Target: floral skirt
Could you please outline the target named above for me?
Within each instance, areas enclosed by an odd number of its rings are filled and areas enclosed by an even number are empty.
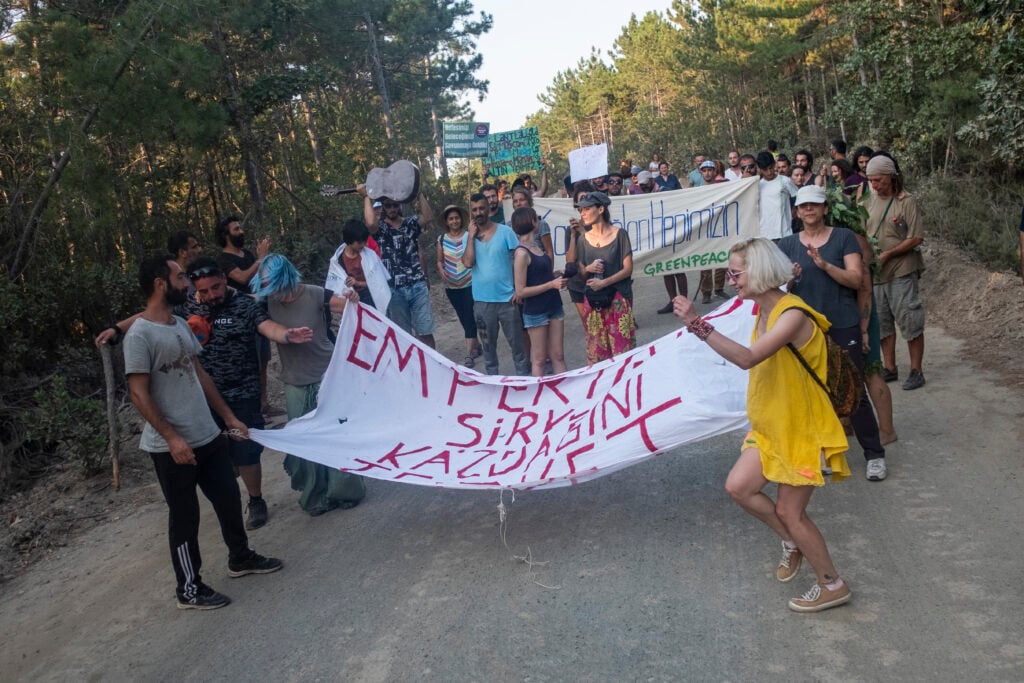
[[[610,306],[599,310],[593,309],[585,298],[584,309],[587,360],[590,365],[610,358],[618,354],[636,347],[636,331],[631,302],[617,292]]]

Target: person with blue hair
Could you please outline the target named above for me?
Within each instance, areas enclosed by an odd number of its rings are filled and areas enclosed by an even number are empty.
[[[265,302],[271,319],[288,327],[310,327],[313,331],[312,342],[300,345],[278,345],[287,416],[290,421],[315,409],[321,380],[331,360],[334,345],[329,328],[332,313],[342,313],[348,301],[359,302],[355,290],[348,289],[340,295],[318,286],[304,284],[296,267],[284,255],[272,253],[265,256],[250,283],[250,289],[260,302]],[[337,508],[347,509],[356,506],[365,495],[365,485],[361,476],[345,473],[290,454],[286,454],[283,467],[291,478],[292,489],[300,491],[299,505],[311,516],[317,516]],[[294,326],[286,321],[304,321]]]

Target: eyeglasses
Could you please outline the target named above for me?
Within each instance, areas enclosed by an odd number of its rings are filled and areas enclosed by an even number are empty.
[[[753,171],[757,169],[756,165],[752,164],[747,164],[749,165],[744,165],[740,167],[742,171]]]
[[[726,270],[726,277],[729,281],[734,282],[738,281],[739,276],[745,273],[747,271],[740,271]]]
[[[189,279],[193,281],[209,276],[216,275],[220,275],[221,271],[219,267],[211,266],[207,266],[191,271],[188,275]]]

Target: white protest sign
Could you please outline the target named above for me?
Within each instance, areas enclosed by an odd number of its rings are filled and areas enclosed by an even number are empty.
[[[588,180],[608,174],[608,152],[606,143],[597,144],[570,151],[567,156],[570,168],[570,174],[572,182],[583,180]]]
[[[590,367],[541,378],[482,375],[450,361],[404,332],[374,308],[350,303],[343,316],[333,357],[321,386],[316,410],[290,422],[281,430],[249,430],[252,439],[266,446],[335,468],[381,479],[452,488],[548,488],[582,482],[649,459],[681,444],[704,439],[746,426],[746,372],[724,361],[704,343],[681,329],[652,343]],[[719,332],[748,345],[755,320],[752,303],[733,299],[707,317]]]
[[[663,275],[690,270],[725,267],[730,247],[738,241],[760,235],[758,212],[760,194],[757,178],[679,190],[638,195],[611,197],[610,215],[612,223],[627,231],[632,246],[634,275]],[[563,267],[571,231],[569,218],[580,218],[570,199],[534,197],[534,208],[551,229],[557,269]],[[509,203],[506,207],[506,216],[511,216]]]

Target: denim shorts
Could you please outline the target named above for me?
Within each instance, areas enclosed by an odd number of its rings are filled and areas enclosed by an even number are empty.
[[[564,319],[564,309],[560,304],[557,309],[551,312],[535,314],[523,314],[523,325],[525,329],[544,326],[548,325],[550,320],[559,320]]]
[[[405,287],[392,287],[392,297],[388,310],[389,317],[398,325],[408,333],[422,336],[433,335],[435,331],[435,325],[427,286],[424,280]]]

